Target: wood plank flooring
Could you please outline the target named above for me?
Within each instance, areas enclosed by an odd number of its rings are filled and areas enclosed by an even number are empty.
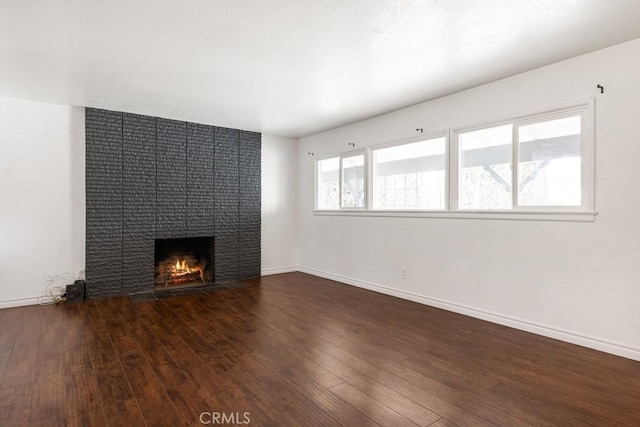
[[[217,422],[278,426],[568,426],[640,426],[640,363],[300,273],[288,273],[246,282],[244,287],[136,303],[126,297],[92,300],[82,303],[57,306],[33,306],[0,310],[0,426],[175,426]]]

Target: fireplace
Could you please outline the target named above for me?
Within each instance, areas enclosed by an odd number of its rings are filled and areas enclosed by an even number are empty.
[[[260,277],[261,270],[261,133],[93,108],[85,108],[86,174],[86,224],[85,273],[88,298],[146,293],[166,287],[191,286],[200,283],[222,283]],[[180,241],[174,249],[154,239],[198,237],[211,236],[208,243],[186,246]],[[174,252],[186,252],[189,257],[176,259]]]
[[[155,276],[154,287],[163,288],[183,286],[191,286],[214,283],[213,247],[214,241],[213,237],[198,237],[194,238],[155,239]]]

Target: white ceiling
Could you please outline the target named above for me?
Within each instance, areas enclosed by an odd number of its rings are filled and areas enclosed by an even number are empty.
[[[635,38],[640,37],[640,0],[201,0],[0,0],[0,95],[68,105],[90,106],[206,123],[292,137],[303,136],[447,94]]]

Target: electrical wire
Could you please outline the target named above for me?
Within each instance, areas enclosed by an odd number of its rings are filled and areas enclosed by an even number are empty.
[[[70,279],[73,281],[79,278],[78,274],[66,272],[54,276],[46,280],[45,295],[38,298],[38,304],[43,305],[48,305],[64,303],[66,300],[66,285],[59,285],[58,283],[63,280],[67,281]]]

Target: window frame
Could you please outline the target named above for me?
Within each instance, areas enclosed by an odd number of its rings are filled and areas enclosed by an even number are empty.
[[[366,148],[343,152],[338,154],[323,155],[315,158],[314,165],[314,212],[329,212],[356,211],[364,211],[368,209],[368,197],[369,191],[368,187],[369,183],[368,174],[368,154]],[[357,156],[364,155],[364,202],[363,207],[343,207],[343,159]],[[338,168],[338,208],[322,208],[318,206],[318,184],[319,162],[334,158],[338,158],[339,167]]]
[[[450,207],[449,204],[450,160],[450,136],[448,130],[443,130],[426,134],[421,134],[420,136],[397,140],[375,145],[367,148],[368,153],[369,173],[368,179],[370,191],[368,199],[371,202],[367,209],[371,211],[392,212],[448,212]],[[444,138],[445,142],[444,162],[445,170],[445,187],[444,192],[445,196],[444,207],[441,209],[396,209],[374,208],[374,183],[375,175],[374,152],[381,149],[390,148],[418,142],[426,141],[439,138]]]
[[[357,210],[367,210],[369,205],[368,204],[369,183],[368,174],[368,155],[367,150],[363,148],[363,149],[354,150],[340,154],[339,180],[339,188],[340,192],[339,203],[340,210],[346,211]],[[364,184],[363,195],[364,198],[362,207],[343,207],[343,175],[344,177],[343,160],[346,158],[356,157],[361,155],[363,156],[363,166],[364,170],[363,175]]]
[[[564,107],[543,110],[536,113],[513,115],[500,120],[486,121],[473,125],[450,127],[444,130],[423,133],[419,135],[377,144],[360,149],[314,157],[314,215],[370,216],[385,217],[403,217],[489,219],[549,221],[566,221],[593,222],[597,213],[596,209],[595,168],[596,156],[595,133],[595,100],[590,98]],[[580,153],[581,159],[581,206],[519,206],[519,154],[518,129],[523,126],[580,115],[581,119]],[[394,209],[374,208],[374,150],[388,148],[441,137],[445,137],[445,209]],[[466,132],[499,126],[508,124],[512,125],[512,204],[511,209],[459,209],[459,196],[460,152],[459,135]],[[342,208],[342,191],[342,159],[364,154],[365,182],[364,207],[352,208]],[[339,157],[339,209],[318,208],[318,161]]]
[[[461,171],[460,164],[460,153],[459,134],[487,129],[512,124],[514,120],[505,120],[503,121],[497,121],[480,125],[450,129],[450,147],[451,155],[450,157],[449,172],[451,184],[449,195],[449,212],[456,212],[478,213],[489,212],[502,212],[506,213],[515,211],[512,209],[461,209],[459,206],[459,195],[460,175]],[[512,186],[514,173],[512,168]],[[512,150],[512,164],[513,162],[513,148]],[[513,143],[513,131],[512,133],[512,145]]]
[[[324,212],[329,211],[338,211],[333,208],[322,208],[318,206],[318,194],[319,196],[318,187],[319,182],[318,180],[319,166],[319,162],[330,159],[334,158],[338,158],[339,167],[338,168],[338,194],[339,192],[338,206],[340,206],[340,170],[341,160],[339,155],[331,154],[333,155],[327,155],[315,158],[314,165],[314,211]]]
[[[516,212],[521,213],[569,213],[592,212],[595,208],[595,184],[594,180],[595,158],[594,136],[593,132],[594,122],[594,110],[593,99],[588,102],[561,109],[504,120],[474,126],[462,127],[451,129],[450,149],[452,153],[450,166],[451,184],[449,196],[450,200],[450,211],[474,213]],[[581,116],[581,136],[580,140],[581,170],[581,206],[523,206],[519,205],[519,152],[518,127],[566,118]],[[459,164],[460,152],[459,135],[464,133],[512,124],[512,150],[511,169],[512,207],[508,209],[459,209],[459,177],[462,169]]]

